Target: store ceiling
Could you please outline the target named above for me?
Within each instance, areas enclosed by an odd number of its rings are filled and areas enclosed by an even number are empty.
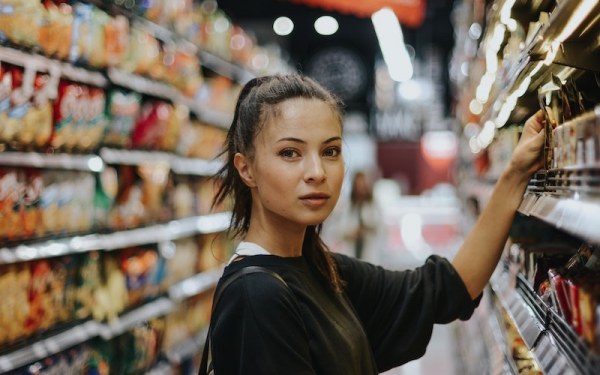
[[[360,17],[349,11],[342,13],[332,10],[331,4],[336,2],[329,0],[327,9],[301,4],[306,2],[317,3],[312,0],[218,0],[218,5],[232,20],[254,35],[260,45],[275,44],[281,47],[288,57],[291,65],[299,71],[319,79],[335,91],[344,99],[349,110],[358,110],[368,113],[373,89],[374,63],[380,52],[377,40],[370,17],[366,16]],[[433,45],[449,53],[453,44],[453,33],[450,17],[453,0],[427,0],[425,14],[420,27],[408,27],[405,22],[402,26],[406,43],[411,45],[415,48],[417,56],[428,46]],[[319,35],[315,32],[313,24],[316,19],[324,15],[330,15],[336,18],[339,24],[339,29],[335,34],[328,36]],[[273,22],[279,16],[288,16],[294,23],[294,30],[289,36],[277,36],[273,30]],[[386,1],[378,0],[381,4]]]

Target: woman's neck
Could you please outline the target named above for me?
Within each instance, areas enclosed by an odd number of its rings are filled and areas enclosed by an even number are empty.
[[[254,243],[264,248],[271,254],[283,257],[296,257],[302,255],[302,246],[304,239],[306,228],[290,228],[283,226],[274,227],[266,223],[258,223],[251,220],[249,228],[244,238],[244,241]]]

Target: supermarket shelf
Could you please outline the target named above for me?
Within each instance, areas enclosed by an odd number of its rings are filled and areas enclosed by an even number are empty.
[[[223,268],[218,268],[213,270],[203,272],[184,280],[172,286],[169,290],[169,297],[174,301],[180,301],[208,290],[214,287],[217,283],[223,272]]]
[[[173,310],[174,304],[170,299],[163,297],[122,315],[115,320],[108,323],[99,324],[98,335],[104,339],[108,340],[121,334],[132,328],[138,324],[166,314]]]
[[[551,308],[546,305],[535,293],[524,278],[520,274],[513,278],[499,266],[494,274],[490,283],[493,290],[499,298],[501,304],[509,314],[525,342],[532,352],[545,374],[582,374],[589,375],[596,374],[600,364],[600,356],[594,354],[584,342],[578,337],[570,326]]]
[[[71,347],[89,340],[97,336],[99,332],[100,326],[96,321],[89,321],[82,324],[38,341],[32,345],[11,352],[0,356],[0,373],[5,373],[16,369],[65,350]]]
[[[527,193],[518,211],[525,215],[535,217],[560,229],[593,243],[600,243],[600,231],[598,231],[597,223],[600,219],[600,201],[596,200],[582,200],[570,198],[562,198],[547,194],[543,194]]]
[[[255,74],[246,69],[241,66],[228,61],[209,52],[201,50],[199,53],[200,57],[200,61],[203,66],[219,74],[230,78],[242,84],[244,84],[251,79],[255,78]]]
[[[212,176],[222,167],[223,163],[221,160],[210,160],[187,158],[164,152],[133,150],[125,150],[105,148],[100,150],[100,156],[104,162],[108,164],[131,165],[135,165],[163,163],[169,164],[174,173],[179,174],[206,176]]]
[[[597,58],[591,49],[586,47],[591,43],[585,43],[585,49],[576,37],[577,33],[573,33],[569,39],[561,44],[557,51],[551,51],[554,47],[550,46],[571,21],[572,15],[581,4],[581,0],[563,0],[552,12],[548,23],[543,26],[523,50],[512,66],[506,67],[508,82],[503,82],[503,86],[496,97],[490,97],[488,110],[482,118],[482,122],[497,118],[503,103],[524,83],[530,79],[532,83],[536,78],[548,76],[553,69],[552,64],[538,65],[554,52],[553,62],[560,65],[583,69],[598,71]],[[590,30],[595,29],[591,26],[600,21],[596,16],[600,10],[600,3],[596,2],[584,19],[580,20],[574,29],[582,32],[578,35],[585,35]],[[588,25],[586,29],[581,31],[581,25]]]
[[[497,270],[490,282],[492,289],[498,297],[502,306],[507,312],[511,318],[524,341],[529,348],[533,348],[539,337],[545,329],[543,324],[536,315],[532,308],[527,304],[523,298],[514,288],[512,279],[506,271],[499,274]]]
[[[50,154],[46,154],[29,152],[0,152],[0,165],[5,166],[12,166],[40,168],[75,170],[98,172],[102,171],[104,167],[104,162],[99,156],[95,155]]]
[[[51,59],[41,55],[21,51],[10,47],[0,46],[0,60],[18,66],[31,66],[40,71],[51,72],[58,73],[67,79],[99,87],[107,87],[108,81],[102,73],[78,67],[71,64]]]
[[[222,269],[214,269],[194,276],[172,287],[169,291],[170,298],[163,297],[143,305],[122,315],[112,322],[106,323],[99,323],[95,321],[89,321],[43,339],[25,347],[0,356],[0,373],[9,372],[77,345],[98,337],[108,340],[121,334],[138,324],[169,313],[179,301],[204,291],[215,285],[222,273]],[[207,329],[166,353],[166,357],[173,363],[177,363],[199,351],[203,346],[207,333]],[[158,364],[153,370],[160,374],[165,369]]]
[[[113,250],[138,245],[168,241],[200,234],[205,234],[219,232],[229,228],[230,212],[225,212],[176,220],[164,224],[104,234],[93,234],[43,242],[38,244],[20,245],[13,248],[0,248],[0,264],[6,264],[84,252],[96,250]]]
[[[495,342],[486,344],[490,349],[499,351],[501,353],[496,353],[497,358],[496,358],[498,369],[492,373],[497,373],[518,375],[519,373],[511,353],[510,353],[508,348],[510,347],[505,333],[505,329],[502,328],[502,321],[499,315],[499,311],[495,309],[488,318],[491,333]],[[501,349],[498,348],[499,345]]]
[[[233,119],[233,116],[230,114],[215,110],[210,108],[205,105],[195,104],[192,100],[188,99],[183,99],[183,103],[187,105],[194,114],[202,121],[209,124],[228,130]]]
[[[109,68],[107,72],[109,79],[115,84],[130,89],[134,91],[176,102],[180,99],[180,94],[178,90],[168,84],[157,81],[134,74],[113,68]]]
[[[200,352],[204,345],[208,332],[208,326],[197,334],[183,343],[170,350],[165,353],[166,357],[171,363],[178,364],[184,359],[188,358]]]

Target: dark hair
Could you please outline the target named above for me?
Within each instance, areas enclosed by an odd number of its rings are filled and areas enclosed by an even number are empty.
[[[238,98],[232,123],[229,129],[222,154],[227,156],[226,163],[214,176],[220,184],[213,202],[213,206],[220,204],[230,197],[233,198],[233,205],[230,231],[235,236],[240,236],[245,234],[249,228],[252,204],[251,190],[244,183],[234,165],[234,155],[239,152],[251,158],[254,153],[254,140],[268,120],[278,116],[278,110],[277,105],[289,99],[298,98],[316,99],[325,102],[339,118],[341,124],[343,111],[342,103],[339,99],[316,82],[308,77],[296,74],[258,77],[251,80],[242,88]],[[341,291],[341,282],[333,259],[327,247],[320,237],[321,225],[307,227],[302,247],[303,255],[325,280],[331,284],[334,290]]]

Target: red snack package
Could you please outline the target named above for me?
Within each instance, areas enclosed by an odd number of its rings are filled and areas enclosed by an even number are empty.
[[[553,294],[558,312],[564,317],[567,322],[571,322],[571,306],[569,296],[567,292],[567,288],[563,276],[558,273],[556,269],[550,269],[548,272],[550,284]]]

